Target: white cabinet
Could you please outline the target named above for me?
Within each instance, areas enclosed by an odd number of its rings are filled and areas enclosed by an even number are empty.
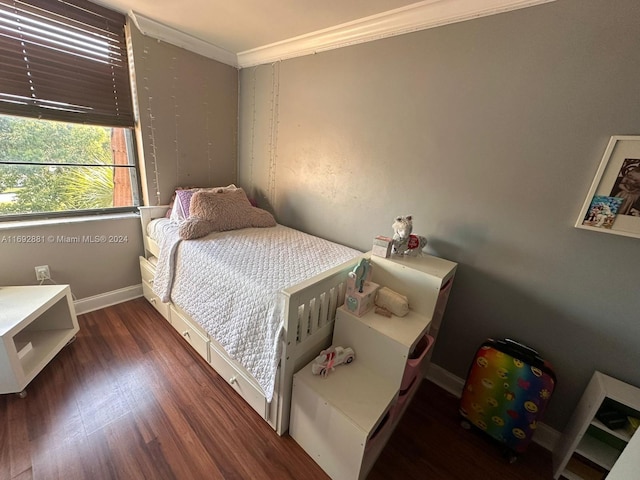
[[[371,311],[361,317],[355,316],[344,307],[338,309],[334,328],[333,345],[354,348],[356,358],[351,364],[337,367],[325,378],[311,373],[311,363],[294,375],[290,430],[290,434],[330,477],[342,480],[366,478],[425,375],[433,343],[438,332],[456,268],[456,263],[430,256],[386,259],[372,256],[372,281],[407,296],[411,310],[407,316],[386,318]]]
[[[77,333],[79,329],[69,285],[56,285],[54,286],[30,286],[0,287],[0,394],[11,393],[22,393],[28,384]]]
[[[593,375],[566,428],[553,454],[554,479],[558,479],[562,476],[570,480],[581,480],[601,479],[613,468],[621,454],[627,447],[631,439],[631,434],[624,428],[611,430],[595,417],[603,405],[608,405],[627,415],[640,418],[640,389],[596,371]]]
[[[628,480],[636,477],[640,471],[640,435],[636,435],[634,434],[611,470],[607,476],[607,480]]]

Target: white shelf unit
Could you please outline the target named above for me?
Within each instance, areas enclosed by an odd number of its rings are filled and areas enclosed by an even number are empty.
[[[627,447],[632,437],[625,429],[611,430],[595,417],[604,402],[613,401],[626,412],[636,417],[640,417],[640,389],[597,371],[593,375],[574,412],[553,454],[554,479],[563,477],[572,480],[589,480],[593,478],[604,478],[607,472],[613,469],[620,456]],[[596,468],[589,468],[580,457],[596,465]]]
[[[312,374],[310,363],[294,376],[290,434],[332,479],[365,479],[425,376],[431,353],[431,347],[437,336],[455,272],[456,264],[436,257],[396,257],[389,259],[371,256],[373,282],[403,294],[409,298],[410,310],[408,316],[387,318],[370,311],[361,317],[355,316],[344,307],[337,309],[332,345],[354,348],[356,358],[351,364],[337,367],[325,378]]]
[[[637,477],[640,470],[640,435],[634,435],[630,439],[628,444],[607,476],[607,480],[629,480]]]
[[[28,286],[0,287],[0,394],[13,393],[22,393],[26,387],[67,343],[75,337],[79,329],[69,285],[45,286]]]

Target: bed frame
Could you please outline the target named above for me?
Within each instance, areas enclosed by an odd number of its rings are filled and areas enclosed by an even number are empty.
[[[140,260],[144,295],[150,302],[198,352],[272,427],[280,435],[288,431],[293,375],[331,344],[336,309],[344,303],[347,276],[357,263],[357,258],[282,291],[285,297],[284,343],[277,373],[274,395],[271,402],[267,402],[263,392],[251,375],[240,365],[228,356],[222,347],[180,309],[171,304],[163,304],[151,288],[155,266],[148,259],[159,256],[159,245],[147,236],[147,225],[152,219],[164,217],[168,206],[140,207],[145,254]],[[199,343],[194,343],[194,337]]]

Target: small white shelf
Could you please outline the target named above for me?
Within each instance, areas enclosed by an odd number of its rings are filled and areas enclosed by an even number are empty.
[[[631,438],[629,443],[622,453],[614,466],[607,476],[607,480],[626,480],[636,478],[640,469],[640,434],[635,433]]]
[[[604,473],[601,469],[596,468],[589,464],[584,462],[582,459],[572,458],[561,476],[569,480],[602,480]]]
[[[356,358],[351,364],[338,366],[325,377],[311,374],[311,363],[296,374],[296,381],[303,382],[321,398],[343,414],[356,426],[363,431],[370,432],[375,428],[381,419],[381,412],[385,412],[394,399],[397,393],[396,385],[372,371],[362,362]]]
[[[610,429],[600,421],[598,419],[594,418],[591,423],[591,425],[608,434],[627,442],[631,439],[631,435],[624,430],[620,429],[614,430]]]
[[[372,310],[358,319],[364,324],[375,331],[382,336],[396,342],[406,348],[412,351],[416,344],[423,336],[430,323],[431,318],[412,310],[404,317],[400,317],[394,316],[390,318],[377,314]],[[339,308],[344,310],[344,306]]]
[[[43,330],[39,331],[25,332],[32,346],[31,351],[26,354],[20,361],[25,376],[29,381],[35,377],[50,361],[66,344],[70,340],[69,335],[69,330],[59,330]]]
[[[612,468],[621,452],[613,447],[586,433],[581,439],[575,452],[590,460],[596,464],[608,470]]]
[[[611,430],[596,418],[599,409],[607,402],[613,401],[619,404],[621,410],[640,416],[640,389],[597,371],[593,375],[574,412],[553,454],[554,479],[558,479],[563,476],[571,480],[581,477],[570,472],[568,466],[576,454],[580,455],[607,471],[614,469],[617,461],[627,451],[631,437],[625,430]]]
[[[45,286],[32,286],[0,287],[0,394],[22,392],[33,379],[76,334],[79,329],[69,286],[65,285]]]
[[[569,470],[565,470],[562,475],[565,478],[568,480],[584,480],[582,477],[574,473]]]

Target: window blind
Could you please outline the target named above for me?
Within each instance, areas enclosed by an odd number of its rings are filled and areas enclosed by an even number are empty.
[[[84,0],[0,0],[0,113],[45,119],[117,127],[132,127],[134,123],[124,26],[126,19],[124,15]]]

